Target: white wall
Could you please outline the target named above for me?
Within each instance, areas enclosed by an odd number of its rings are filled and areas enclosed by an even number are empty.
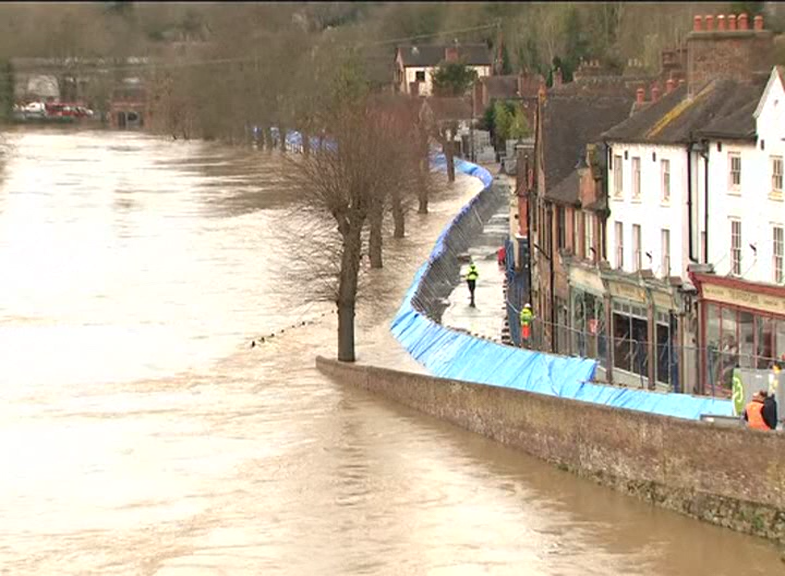
[[[410,83],[416,81],[416,72],[425,72],[425,81],[420,84],[419,94],[425,96],[431,96],[433,91],[433,86],[431,74],[437,68],[433,67],[405,67],[405,93],[410,93]],[[479,78],[491,75],[491,66],[471,66],[477,73]]]
[[[687,157],[686,148],[682,146],[662,146],[614,143],[610,142],[612,157],[621,156],[623,188],[621,197],[615,197],[615,157],[612,161],[613,167],[608,171],[609,179],[608,186],[610,215],[607,222],[607,254],[610,265],[616,268],[616,222],[623,222],[623,271],[633,272],[633,224],[641,225],[642,253],[641,263],[643,269],[651,269],[659,278],[668,275],[661,267],[662,257],[661,229],[665,228],[670,231],[670,275],[686,277],[687,260],[687,209]],[[661,162],[664,158],[670,161],[670,202],[663,202],[662,195]],[[633,200],[632,165],[634,157],[639,157],[641,162],[641,192],[639,200]],[[651,252],[652,260],[647,259],[646,252]],[[652,153],[657,156],[653,161]]]
[[[716,274],[723,275],[731,274],[731,217],[741,220],[742,243],[741,277],[752,282],[774,283],[773,248],[773,226],[785,227],[785,201],[782,194],[776,195],[772,193],[772,156],[785,157],[785,93],[780,80],[769,83],[769,88],[761,103],[757,120],[757,142],[714,141],[710,142],[709,261],[714,264]],[[729,152],[738,152],[741,158],[741,187],[737,190],[731,190]],[[751,248],[751,244],[757,247],[756,252]]]

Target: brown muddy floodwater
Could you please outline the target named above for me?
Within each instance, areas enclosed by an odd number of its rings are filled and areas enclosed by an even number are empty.
[[[314,370],[314,355],[334,352],[335,319],[325,304],[311,304],[308,277],[296,289],[282,281],[294,251],[280,227],[291,216],[274,157],[194,142],[173,142],[131,133],[22,131],[6,135],[0,190],[0,574],[17,575],[462,574],[603,575],[768,575],[785,572],[773,545],[660,510],[575,477],[499,445],[323,377]],[[388,321],[442,226],[478,187],[465,180],[441,196],[429,217],[411,216],[409,238],[390,245],[390,266],[370,278],[359,320],[360,358],[406,368],[414,365],[388,333]],[[277,335],[270,343],[251,349],[250,339],[305,320],[316,322]]]

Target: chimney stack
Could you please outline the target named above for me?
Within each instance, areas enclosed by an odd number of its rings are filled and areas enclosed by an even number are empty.
[[[448,62],[458,62],[458,49],[456,46],[452,46],[445,49],[445,60]]]
[[[666,82],[666,94],[670,94],[674,90],[675,86],[675,82],[673,78],[669,78]]]
[[[660,88],[656,84],[652,87],[651,92],[651,98],[652,102],[656,102],[659,100],[660,94]]]
[[[713,15],[706,15],[704,18],[705,26],[705,30],[708,31],[713,31],[714,27],[714,19]]]
[[[754,17],[754,30],[756,31],[760,31],[764,29],[764,20],[763,16],[759,14]]]
[[[645,100],[645,91],[643,87],[637,89],[636,94],[636,103],[639,104],[643,104]]]
[[[728,30],[733,31],[737,29],[736,17],[734,14],[730,14],[727,16],[728,26]]]
[[[718,15],[717,18],[717,30],[720,31],[725,31],[726,29],[726,19],[725,15]]]
[[[748,22],[748,15],[745,13],[739,15],[737,19],[738,27],[739,30],[747,30],[749,29]]]
[[[563,79],[561,67],[555,71],[555,72],[553,76],[553,82],[554,86],[561,86],[562,84]]]
[[[694,15],[694,22],[693,31],[698,32],[702,30],[702,17],[698,15]]]

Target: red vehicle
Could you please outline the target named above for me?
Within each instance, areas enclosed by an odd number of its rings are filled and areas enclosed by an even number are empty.
[[[62,117],[83,118],[92,116],[92,111],[81,104],[75,103],[50,102],[45,104],[46,115],[49,117]]]

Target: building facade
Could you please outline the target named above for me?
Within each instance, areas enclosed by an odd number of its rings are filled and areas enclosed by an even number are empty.
[[[429,96],[433,94],[433,88],[432,75],[442,62],[461,62],[477,72],[479,78],[491,76],[493,68],[493,57],[485,44],[474,44],[460,45],[456,44],[451,46],[430,45],[397,47],[395,61],[396,71],[396,84],[398,92],[413,95]]]

